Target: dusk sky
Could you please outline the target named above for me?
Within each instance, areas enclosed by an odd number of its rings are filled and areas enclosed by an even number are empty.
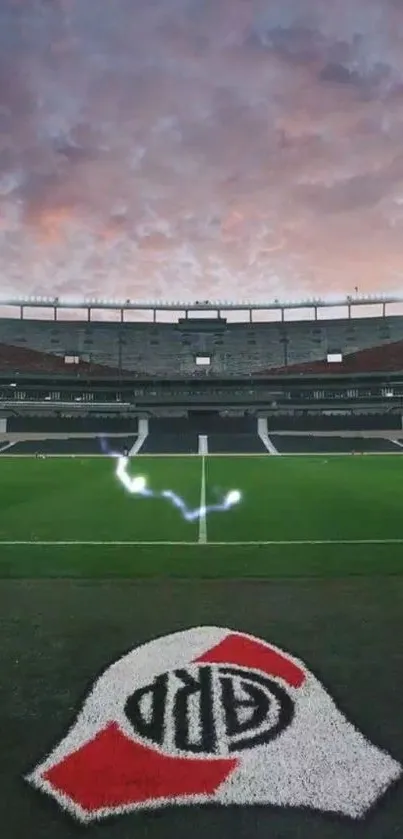
[[[403,291],[403,0],[47,0],[0,0],[0,293],[170,300],[295,298],[306,295],[385,291]]]

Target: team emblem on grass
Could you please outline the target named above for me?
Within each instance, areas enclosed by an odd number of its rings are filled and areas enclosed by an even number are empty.
[[[33,785],[54,797],[60,805],[84,823],[110,815],[177,804],[267,805],[304,807],[341,814],[360,819],[401,773],[402,767],[386,753],[373,745],[343,716],[321,684],[299,660],[260,639],[224,628],[200,627],[158,639],[133,650],[108,668],[95,684],[70,732],[28,778]]]

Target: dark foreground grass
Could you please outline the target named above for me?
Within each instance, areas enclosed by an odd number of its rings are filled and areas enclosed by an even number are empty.
[[[400,710],[403,687],[402,635],[403,631],[403,579],[353,579],[343,580],[234,581],[158,580],[129,581],[19,580],[0,582],[1,667],[0,700],[1,749],[0,754],[0,820],[2,835],[16,839],[70,839],[83,835],[97,839],[196,839],[251,839],[392,839],[400,836],[403,819],[403,786],[399,781],[362,823],[301,810],[264,808],[174,808],[150,814],[133,814],[81,829],[50,799],[31,789],[21,778],[58,742],[74,719],[95,678],[109,664],[136,645],[165,634],[199,625],[223,625],[262,637],[301,658],[320,679],[346,715],[371,740],[403,762],[403,718]]]
[[[379,577],[403,575],[403,543],[348,544],[288,544],[267,546],[241,545],[138,545],[134,546],[69,544],[65,545],[0,545],[0,578],[76,578],[87,579],[150,578],[154,577],[203,579],[208,578],[226,579],[253,578],[271,579],[296,577],[343,578],[351,576],[367,577],[374,576]]]
[[[207,501],[212,502],[233,487],[243,490],[243,503],[229,513],[207,518],[209,544],[198,545],[198,522],[188,523],[165,501],[132,498],[115,480],[110,459],[0,459],[0,822],[4,835],[13,839],[72,839],[83,834],[99,839],[225,839],[357,839],[393,839],[403,834],[403,783],[394,786],[362,823],[305,811],[264,808],[174,808],[152,814],[127,815],[89,828],[80,828],[49,799],[31,789],[21,778],[56,744],[73,721],[95,678],[104,668],[133,647],[159,636],[199,625],[222,625],[261,637],[299,657],[318,676],[346,715],[368,738],[403,763],[403,716],[400,709],[403,690],[403,487],[401,458],[265,458],[211,458],[206,461]],[[195,507],[200,503],[202,459],[196,458],[141,458],[133,465],[158,490],[171,487]],[[283,543],[238,545],[239,541]],[[122,541],[156,543],[123,545]]]

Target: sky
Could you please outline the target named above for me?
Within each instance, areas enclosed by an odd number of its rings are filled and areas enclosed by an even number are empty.
[[[325,295],[403,291],[403,0],[0,0],[0,295],[39,295],[193,301],[199,299],[263,300]]]

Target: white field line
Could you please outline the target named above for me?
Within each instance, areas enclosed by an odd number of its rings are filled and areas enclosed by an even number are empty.
[[[63,541],[57,540],[37,540],[0,540],[0,547],[13,546],[68,547],[78,546],[117,547],[154,546],[196,546],[201,543],[194,541],[149,541],[87,540],[67,540]],[[320,540],[289,540],[233,541],[219,541],[202,543],[204,547],[238,546],[279,546],[330,545],[376,545],[403,544],[403,538],[393,538],[389,539],[352,539]]]
[[[206,458],[203,454],[201,464],[201,481],[200,504],[199,531],[198,542],[202,544],[207,544],[207,525],[206,502]]]
[[[386,457],[395,457],[403,454],[403,446],[401,450],[382,452],[363,452],[355,455],[351,452],[307,452],[293,453],[279,452],[282,458],[295,458],[308,457],[317,459],[330,457],[347,458],[353,456],[366,459],[379,456]],[[136,455],[136,459],[161,458],[189,458],[200,457],[199,452],[189,453],[171,453],[145,454],[140,452]],[[208,452],[208,458],[260,458],[268,461],[267,455],[259,453],[216,453]],[[74,459],[109,458],[108,454],[87,454],[83,453],[77,454],[56,454],[46,453],[45,459],[68,458]],[[36,455],[30,454],[20,454],[7,451],[1,454],[1,460],[8,458],[18,459],[19,458],[29,458],[34,459]]]
[[[198,542],[202,544],[207,544],[207,522],[206,499],[206,456],[208,453],[208,439],[206,435],[199,435],[198,440],[198,451],[201,456],[201,481],[200,502],[199,529]]]

